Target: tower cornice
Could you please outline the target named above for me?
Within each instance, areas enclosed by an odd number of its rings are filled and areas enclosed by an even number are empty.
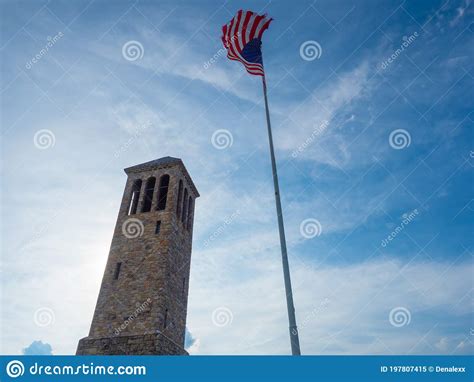
[[[154,160],[150,161],[140,164],[129,167],[124,169],[124,172],[128,175],[132,173],[139,173],[145,171],[153,170],[158,169],[169,167],[180,166],[182,169],[186,179],[188,182],[194,193],[196,198],[200,196],[200,195],[183,162],[180,158],[170,157],[172,156],[167,156]]]

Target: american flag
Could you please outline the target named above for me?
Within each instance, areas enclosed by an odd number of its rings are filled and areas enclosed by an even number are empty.
[[[234,18],[227,24],[222,27],[223,32],[222,39],[224,46],[228,51],[227,55],[229,59],[239,61],[244,65],[249,74],[264,76],[261,48],[261,38],[264,32],[270,25],[272,18],[267,18],[266,15],[259,15],[250,11],[239,10]]]

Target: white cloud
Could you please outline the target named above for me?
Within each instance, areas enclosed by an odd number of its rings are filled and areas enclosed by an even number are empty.
[[[460,21],[461,21],[470,5],[471,1],[472,0],[464,0],[463,4],[460,6],[456,8],[456,15],[451,21],[450,19],[449,25],[452,27],[456,26]]]
[[[141,26],[135,30],[136,39],[145,47],[145,53],[142,59],[132,62],[126,61],[120,53],[125,40],[114,38],[101,41],[89,45],[91,50],[100,57],[129,66],[129,68],[142,68],[148,72],[146,76],[157,75],[172,75],[186,78],[191,81],[198,80],[213,87],[221,92],[228,93],[247,101],[258,103],[261,99],[261,89],[259,85],[256,89],[254,81],[239,81],[240,77],[247,76],[243,66],[227,59],[226,54],[222,54],[221,46],[214,48],[204,44],[208,49],[203,51],[202,36],[198,35],[190,41],[187,36],[180,40],[174,33],[161,33],[157,39],[155,31]],[[219,56],[210,66],[206,65],[215,55]],[[205,42],[209,42],[206,37]]]
[[[43,343],[43,342],[39,340],[40,341],[34,341],[27,347],[23,349],[23,354],[26,355],[52,355],[52,349],[51,345],[47,343]]]
[[[300,158],[308,159],[338,167],[347,165],[351,158],[351,154],[348,147],[350,137],[344,129],[345,124],[353,121],[353,114],[349,113],[352,103],[357,101],[369,92],[368,88],[371,71],[369,61],[364,61],[351,71],[343,73],[333,80],[328,82],[322,89],[314,91],[306,100],[293,106],[287,112],[289,118],[282,123],[282,128],[278,130],[276,142],[278,147],[283,150],[293,151],[303,144],[319,127],[328,123],[328,127],[318,133],[310,146],[301,153]],[[342,120],[338,120],[337,115],[343,111]]]
[[[444,326],[453,320],[468,317],[472,308],[469,303],[458,303],[469,287],[468,275],[473,271],[472,265],[462,264],[450,267],[449,264],[416,262],[404,264],[396,261],[376,261],[343,267],[331,266],[317,269],[305,267],[293,258],[291,263],[295,301],[303,354],[362,354],[449,353],[457,351],[468,352],[473,350],[472,342],[464,341],[462,345],[458,345],[468,333],[451,332],[449,340],[439,340],[440,333],[446,337]],[[193,261],[193,273],[188,322],[192,325],[194,333],[201,339],[199,354],[287,354],[289,350],[286,310],[278,252],[274,251],[276,256],[270,256],[263,253],[254,256],[253,262],[246,258],[246,266],[258,268],[259,272],[246,272],[252,277],[236,279],[231,270],[223,265],[232,254],[221,253],[212,268],[197,261]],[[389,320],[390,310],[399,306],[407,307],[411,315],[411,324],[401,327],[394,327]],[[211,318],[212,311],[219,306],[227,306],[233,313],[232,323],[224,327],[213,326]],[[209,280],[215,274],[219,274],[220,286]],[[444,287],[438,288],[440,281]]]

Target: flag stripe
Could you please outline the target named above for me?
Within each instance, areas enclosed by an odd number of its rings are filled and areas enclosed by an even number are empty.
[[[265,22],[261,28],[258,34],[258,38],[261,39],[262,36],[264,31],[269,27],[271,20],[269,20]]]
[[[231,44],[234,48],[235,50],[240,51],[244,48],[243,47],[239,47],[239,43],[238,41],[241,28],[240,26],[242,15],[242,10],[240,10],[237,15],[237,20],[235,24],[234,25],[234,29],[233,29],[231,38],[232,38]]]
[[[247,27],[245,33],[245,43],[248,43],[250,40],[250,35],[251,29],[255,20],[258,15],[256,14],[251,14],[251,18],[250,19]],[[251,13],[250,11],[249,13]]]
[[[257,16],[252,26],[250,34],[252,35],[250,36],[255,36],[256,34],[257,27],[258,27],[260,23],[265,17],[266,16]]]
[[[227,47],[227,42],[226,44],[227,34],[227,25],[224,25],[222,29],[223,33],[222,38],[222,40],[224,47],[228,48]]]
[[[232,54],[236,56],[237,55],[237,51],[235,48],[235,43],[234,45],[235,40],[236,26],[238,24],[239,20],[240,10],[237,14],[237,18],[235,17],[232,19],[230,29],[229,27],[229,32],[228,39],[229,49],[232,53]]]
[[[239,36],[240,45],[243,47],[248,43],[248,40],[246,40],[247,35],[246,30],[247,32],[247,27],[249,23],[250,19],[252,15],[251,12],[246,12],[243,24],[242,31]]]

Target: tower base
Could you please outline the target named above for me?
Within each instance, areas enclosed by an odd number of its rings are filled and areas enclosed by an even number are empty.
[[[76,355],[188,355],[187,351],[183,348],[161,334],[146,334],[142,335],[120,336],[113,337],[99,338],[84,337],[80,340],[77,348]]]

